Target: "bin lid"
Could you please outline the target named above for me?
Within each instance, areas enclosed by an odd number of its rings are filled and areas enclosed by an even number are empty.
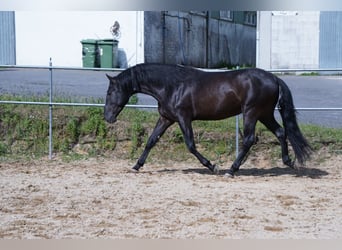
[[[100,39],[102,40],[97,40],[98,44],[108,44],[106,45],[111,44],[118,44],[119,41],[118,40],[108,39]]]
[[[96,44],[97,42],[97,40],[95,39],[84,39],[80,41],[82,44]]]

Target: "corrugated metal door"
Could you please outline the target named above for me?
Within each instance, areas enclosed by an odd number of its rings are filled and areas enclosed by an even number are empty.
[[[320,15],[320,35],[319,62],[320,68],[342,68],[342,12],[336,11],[322,11]]]
[[[16,64],[15,43],[15,19],[14,12],[2,11],[0,11],[0,64],[11,65],[12,65]]]

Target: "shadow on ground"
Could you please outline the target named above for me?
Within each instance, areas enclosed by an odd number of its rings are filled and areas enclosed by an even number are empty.
[[[248,169],[241,168],[236,174],[236,176],[254,176],[258,177],[277,176],[291,175],[295,177],[321,178],[330,174],[326,171],[315,168],[303,167],[297,168],[299,169],[294,169],[286,167],[273,167],[268,169],[258,168],[246,168]],[[186,174],[195,172],[201,174],[212,174],[208,169],[202,168],[192,168],[190,169],[182,170],[182,172]],[[224,175],[226,171],[225,169],[220,171],[219,175]],[[161,170],[160,172],[166,171],[168,172],[173,170]]]

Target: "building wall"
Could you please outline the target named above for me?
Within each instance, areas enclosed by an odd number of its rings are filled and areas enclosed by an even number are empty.
[[[320,11],[288,11],[283,12],[277,11],[262,11],[259,12],[258,43],[258,67],[268,69],[278,69],[297,68],[301,69],[314,68],[319,68],[319,51],[320,41],[319,37]]]
[[[271,61],[271,54],[272,50],[271,45],[272,23],[272,13],[269,11],[258,11],[257,14],[257,28],[256,51],[256,66],[259,68],[267,69],[271,69],[272,68]]]
[[[342,11],[325,11],[321,12],[320,19],[320,40],[319,59],[319,63],[321,68],[342,68]]]
[[[209,57],[211,61],[212,66],[218,65],[223,62],[224,63],[234,65],[255,65],[256,38],[256,28],[252,26],[245,25],[222,20],[212,19],[210,22],[211,27],[210,30],[210,53]]]
[[[143,16],[142,12],[130,11],[17,11],[15,14],[16,36],[16,57],[18,65],[47,65],[51,56],[55,66],[74,66],[78,67],[82,66],[82,44],[79,42],[84,39],[103,39],[112,38],[110,28],[116,20],[119,21],[121,28],[121,37],[119,41],[119,48],[123,48],[126,53],[129,66],[143,61]]]
[[[255,52],[256,30],[255,26],[250,26],[226,20],[221,20],[214,17],[208,18],[206,12],[185,12],[175,11],[159,12],[151,11],[145,13],[144,17],[145,23],[145,62],[172,63],[190,65],[198,67],[217,67],[225,65],[255,65]]]
[[[14,23],[15,17],[14,12],[0,11],[0,64],[10,65],[14,65],[16,63],[15,48],[15,21]]]

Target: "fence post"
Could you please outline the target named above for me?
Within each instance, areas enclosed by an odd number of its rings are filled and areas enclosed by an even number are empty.
[[[236,158],[238,157],[239,151],[239,115],[236,115],[236,139],[235,137],[236,141],[235,139],[236,154]]]
[[[50,58],[49,66],[50,76],[50,82],[49,99],[49,160],[53,159],[52,158],[53,144],[52,123],[52,104],[53,98],[52,100],[53,92],[53,83],[52,64],[52,58]]]

